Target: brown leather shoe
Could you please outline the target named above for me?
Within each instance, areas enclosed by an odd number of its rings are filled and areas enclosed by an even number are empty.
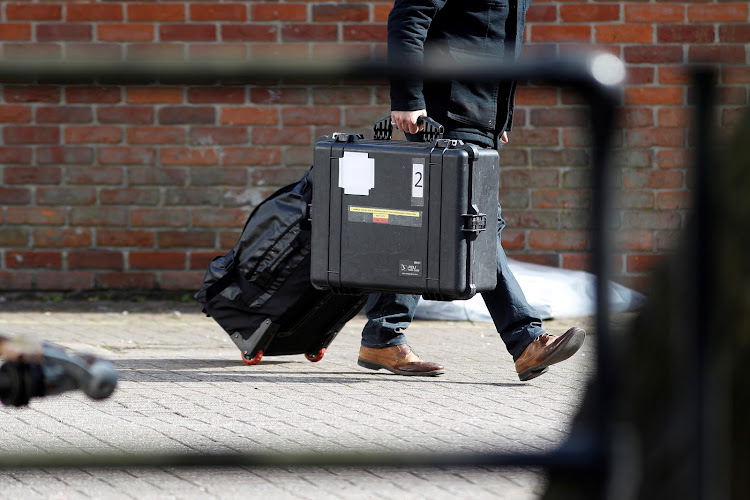
[[[585,335],[585,329],[574,327],[559,337],[545,333],[530,343],[519,358],[514,362],[520,380],[524,381],[532,379],[548,371],[548,366],[566,360],[576,353],[584,343]]]
[[[438,364],[429,362],[422,361],[410,346],[404,344],[385,348],[376,349],[364,347],[360,347],[358,362],[359,365],[366,368],[376,370],[383,368],[395,374],[409,376],[436,376],[444,373],[444,367]]]

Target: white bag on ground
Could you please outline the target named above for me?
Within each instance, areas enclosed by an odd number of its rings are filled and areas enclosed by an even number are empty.
[[[542,319],[589,316],[596,314],[596,296],[595,275],[587,272],[563,269],[522,262],[509,259],[509,266],[522,289],[528,301],[540,314]],[[420,299],[415,315],[415,319],[434,320],[462,320],[480,322],[489,322],[493,321],[480,294],[470,299],[443,302]],[[610,281],[610,307],[613,312],[636,311],[645,301],[645,295]]]

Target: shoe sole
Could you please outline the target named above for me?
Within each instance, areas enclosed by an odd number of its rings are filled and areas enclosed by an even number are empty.
[[[358,360],[358,365],[362,367],[377,371],[382,368],[391,372],[398,375],[409,376],[437,376],[443,374],[445,370],[436,370],[425,372],[418,372],[404,371],[400,370],[378,363],[366,360],[360,357]]]
[[[545,367],[541,369],[535,368],[526,370],[518,375],[520,381],[528,381],[533,379],[547,372],[549,367]]]
[[[585,339],[585,330],[578,328],[574,328],[573,331],[566,340],[562,342],[558,348],[546,359],[541,363],[518,374],[520,381],[527,381],[535,378],[547,372],[549,366],[566,360],[575,354],[583,344]]]

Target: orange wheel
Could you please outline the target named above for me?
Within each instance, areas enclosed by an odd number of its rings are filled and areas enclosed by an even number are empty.
[[[245,364],[250,365],[254,365],[259,363],[263,355],[263,350],[259,350],[253,359],[249,359],[244,355],[246,354],[242,354],[242,359]]]
[[[323,357],[326,351],[326,348],[321,348],[317,355],[312,356],[312,355],[306,353],[305,355],[306,359],[307,359],[312,362],[316,362],[320,361]]]

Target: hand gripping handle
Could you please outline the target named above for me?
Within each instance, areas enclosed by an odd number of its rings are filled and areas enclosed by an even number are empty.
[[[417,121],[418,124],[423,124],[424,128],[422,132],[424,142],[430,142],[442,138],[444,131],[444,127],[433,119],[425,116],[420,116]],[[391,116],[389,115],[375,122],[373,127],[374,135],[374,139],[379,140],[392,140],[393,126]]]

